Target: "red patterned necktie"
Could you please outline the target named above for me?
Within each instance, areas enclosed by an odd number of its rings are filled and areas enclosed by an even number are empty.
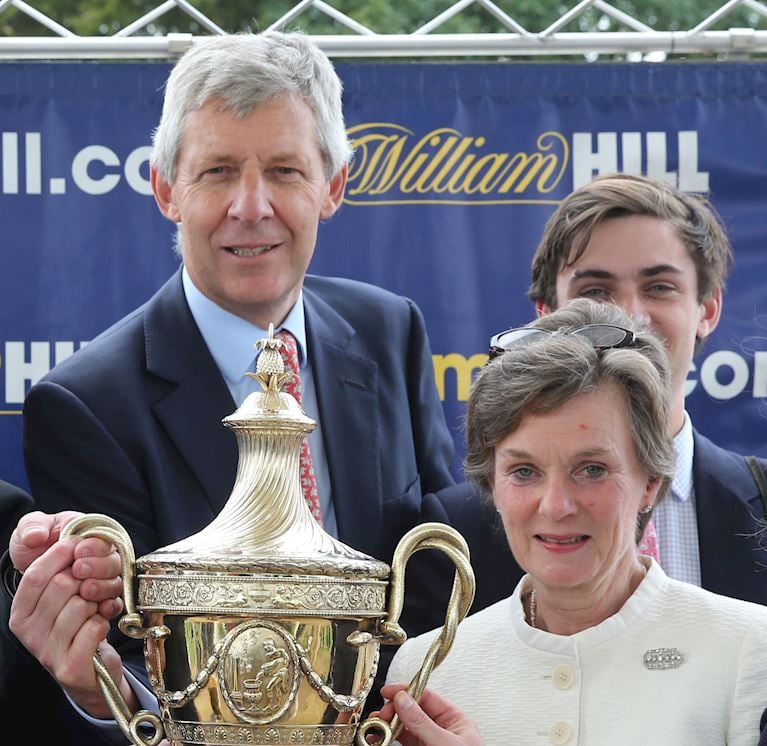
[[[300,455],[300,480],[304,497],[312,514],[319,524],[322,525],[322,516],[316,479],[309,447],[308,437],[305,437],[302,443]],[[294,375],[283,385],[283,390],[292,395],[301,405],[301,383],[299,373],[297,341],[289,331],[283,330],[274,335],[283,341],[281,352],[287,368]]]
[[[638,546],[638,550],[640,554],[652,557],[657,562],[660,564],[660,560],[657,535],[653,521],[651,519],[647,524]]]

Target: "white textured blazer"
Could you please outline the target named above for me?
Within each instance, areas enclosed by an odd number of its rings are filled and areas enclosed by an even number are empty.
[[[550,744],[597,746],[755,746],[759,739],[759,720],[767,702],[767,607],[728,598],[669,578],[655,562],[639,586],[619,612],[598,625],[568,637],[531,628],[526,622],[520,596],[530,576],[524,576],[511,596],[467,618],[458,628],[455,644],[440,667],[434,671],[428,685],[468,713],[476,723],[488,746],[543,746]],[[407,641],[393,658],[386,682],[407,682],[414,675],[438,629]],[[679,666],[654,668],[645,659],[661,648],[682,656]]]

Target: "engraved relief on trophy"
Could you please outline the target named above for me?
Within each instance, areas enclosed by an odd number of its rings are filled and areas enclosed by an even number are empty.
[[[241,624],[234,632],[234,638],[224,659],[221,684],[225,699],[236,716],[247,722],[263,724],[272,722],[284,714],[293,701],[298,687],[299,671],[298,656],[294,639],[276,625],[264,621]]]

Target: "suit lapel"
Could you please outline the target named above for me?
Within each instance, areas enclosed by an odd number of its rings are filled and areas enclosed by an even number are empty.
[[[752,517],[754,507],[751,502],[758,497],[757,488],[742,456],[720,448],[694,431],[693,478],[698,526],[702,584],[706,588],[717,593],[744,599],[752,599],[755,583],[765,583],[765,578],[754,576],[758,572],[762,553],[754,536],[757,524]]]
[[[356,331],[315,292],[303,287],[309,352],[317,397],[323,437],[330,475],[332,493],[340,540],[365,552],[371,528],[379,526],[382,518],[382,486],[379,455],[381,446],[378,418],[378,372],[376,363],[356,352]]]
[[[218,513],[227,499],[234,481],[237,464],[236,438],[221,422],[222,418],[232,413],[235,408],[231,395],[196,325],[186,302],[179,271],[160,291],[147,307],[145,315],[145,339],[148,371],[173,384],[168,393],[153,403],[153,412],[186,463],[199,482],[214,514]]]

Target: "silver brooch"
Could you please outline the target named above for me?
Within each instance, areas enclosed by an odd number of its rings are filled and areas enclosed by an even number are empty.
[[[645,652],[643,660],[644,666],[650,670],[664,670],[677,668],[684,662],[684,658],[678,648],[660,648],[649,650]]]

